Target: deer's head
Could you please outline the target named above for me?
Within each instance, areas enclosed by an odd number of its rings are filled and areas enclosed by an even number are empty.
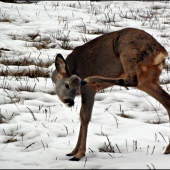
[[[81,80],[78,76],[70,74],[69,68],[66,62],[62,56],[61,54],[58,54],[55,59],[55,65],[56,69],[53,71],[52,76],[51,78],[55,85],[55,90],[57,95],[61,102],[62,102],[68,107],[70,107],[74,105],[74,100],[77,94],[79,93],[80,89]]]

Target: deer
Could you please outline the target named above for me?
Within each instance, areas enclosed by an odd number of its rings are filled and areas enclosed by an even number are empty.
[[[55,90],[58,97],[62,103],[69,107],[73,106],[76,95],[81,94],[80,127],[77,143],[74,149],[65,156],[71,156],[70,161],[78,161],[85,155],[88,126],[91,119],[94,102],[94,98],[96,93],[101,90],[116,85],[121,86],[126,88],[130,87],[138,89],[145,92],[162,104],[167,111],[170,119],[170,95],[159,85],[159,77],[165,64],[165,59],[168,55],[166,50],[155,38],[145,31],[137,28],[126,28],[102,35],[88,42],[81,46],[76,47],[65,59],[61,54],[57,54],[55,58],[55,69],[52,73],[51,78],[55,86]],[[164,153],[165,154],[170,154],[170,144],[168,144]]]

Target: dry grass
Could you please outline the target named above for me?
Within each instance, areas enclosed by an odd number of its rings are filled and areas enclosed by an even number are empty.
[[[41,35],[40,34],[39,32],[34,32],[36,33],[31,33],[26,36],[27,37],[22,37],[18,35],[10,33],[9,36],[11,36],[13,40],[20,40],[24,41],[24,46],[27,47],[34,47],[38,50],[53,48],[54,48],[57,46],[54,44],[51,45],[52,42],[53,44],[53,42],[49,36],[49,38],[45,38],[41,39]],[[40,37],[39,39],[37,39],[35,38]],[[50,43],[50,48],[49,46]]]
[[[50,66],[54,63],[53,61],[49,61],[45,63],[41,61],[37,63],[35,63],[36,66],[48,68]]]
[[[34,88],[33,88],[29,86],[24,86],[26,87],[19,87],[15,90],[20,91],[34,92]]]
[[[88,31],[88,34],[95,34],[96,35],[100,34],[104,34],[106,33],[102,30],[97,29],[99,30],[94,30]]]
[[[35,65],[36,66],[43,67],[47,68],[53,64],[53,62],[52,61],[44,62],[42,60],[38,60],[40,61],[36,63],[35,62],[30,60],[26,58],[24,58],[24,59],[16,61],[12,60],[8,60],[8,59],[1,60],[1,64],[3,64],[9,66],[9,65],[24,66]]]
[[[103,146],[104,147],[100,147],[99,150],[99,152],[104,152],[115,153],[114,148],[113,146],[111,150],[108,144],[107,146],[106,142]]]
[[[17,139],[8,139],[8,140],[3,143],[10,143],[18,141]]]
[[[1,113],[0,115],[0,124],[5,123],[4,119],[6,119]]]
[[[0,72],[0,76],[16,76],[14,77],[28,76],[30,78],[35,78],[40,77],[49,78],[50,76],[49,72],[45,72],[37,68],[36,70],[25,71],[25,70],[21,72],[22,71],[12,72],[9,71],[5,70],[7,71],[2,71]]]
[[[1,64],[7,65],[11,65],[24,66],[32,65],[35,63],[31,61],[30,61],[26,58],[24,58],[24,59],[16,61],[12,60],[8,60],[8,59],[1,60]]]
[[[108,145],[105,141],[103,147],[101,147],[99,148],[99,152],[106,152],[111,153],[115,153],[114,148],[111,144],[111,143],[107,135],[106,136],[108,143]]]
[[[73,50],[73,45],[69,42],[71,41],[69,37],[69,32],[68,35],[64,35],[63,37],[60,37],[61,43],[59,45],[62,49],[67,50]]]
[[[32,40],[33,40],[37,37],[40,36],[39,32],[35,32],[37,33],[32,33],[28,34],[28,37]]]
[[[0,18],[0,22],[8,22],[10,23],[14,20],[12,20],[8,17],[2,17],[4,18]]]
[[[73,50],[73,44],[72,46],[71,41],[69,36],[70,30],[67,34],[66,36],[63,31],[59,30],[56,30],[58,31],[54,34],[52,34],[50,35],[53,40],[53,42],[60,41],[62,42],[58,43],[58,44],[62,49],[67,50]]]
[[[4,134],[8,137],[11,137],[9,139],[2,143],[6,143],[6,144],[18,141],[17,138],[15,138],[18,134],[17,132],[15,135],[13,130],[11,130],[11,133],[7,134],[3,128],[3,130]]]
[[[155,5],[151,7],[153,10],[158,10],[163,8],[164,7],[157,5]]]
[[[37,42],[39,43],[35,42],[31,45],[36,48],[37,48],[37,50],[45,49],[49,49],[48,45],[49,43],[45,41],[41,42]]]
[[[57,46],[54,44],[49,47],[49,44],[53,43],[52,42],[50,38],[49,39],[38,41],[40,42],[35,41],[31,44],[29,44],[26,42],[23,44],[27,47],[34,47],[38,50],[47,49],[51,48],[55,48]]]
[[[165,33],[166,34],[161,34],[160,37],[165,38],[169,38],[170,36],[169,35]]]
[[[121,114],[118,114],[118,116],[125,118],[132,119],[132,117],[123,113],[125,112],[122,110]]]
[[[74,49],[72,45],[72,43],[71,45],[69,40],[67,40],[69,41],[66,40],[62,41],[59,45],[62,49],[67,50],[73,50]]]

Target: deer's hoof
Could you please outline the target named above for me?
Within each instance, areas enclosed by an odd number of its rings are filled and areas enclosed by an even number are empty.
[[[66,156],[73,156],[75,155],[70,154],[66,154]]]
[[[75,157],[74,157],[69,160],[71,161],[79,161],[81,159],[79,159]]]
[[[164,154],[170,154],[170,144],[169,144],[166,149]]]

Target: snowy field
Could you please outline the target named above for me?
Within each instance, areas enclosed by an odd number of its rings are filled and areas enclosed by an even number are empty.
[[[92,118],[89,125],[87,141],[87,148],[86,155],[78,162],[69,161],[70,157],[64,156],[72,151],[76,144],[78,136],[80,123],[79,116],[79,112],[81,104],[81,100],[80,95],[76,97],[74,108],[68,108],[60,102],[54,91],[54,86],[50,78],[50,74],[54,68],[54,58],[57,53],[61,53],[65,59],[70,52],[77,46],[81,45],[103,34],[129,27],[133,27],[145,30],[158,40],[166,49],[170,54],[170,3],[167,1],[148,2],[118,1],[103,2],[99,1],[71,1],[47,2],[43,1],[41,2],[28,4],[24,3],[6,3],[0,2],[0,169],[14,168],[18,169],[23,168],[51,168],[74,169],[76,168],[95,169],[105,168],[120,169],[124,168],[129,169],[170,169],[170,155],[163,155],[165,149],[169,142],[169,119],[166,110],[156,100],[144,93],[134,88],[127,89],[117,86],[112,87],[97,93],[93,110]],[[166,67],[161,74],[160,81],[162,87],[170,94],[169,61],[167,57],[166,63]]]

